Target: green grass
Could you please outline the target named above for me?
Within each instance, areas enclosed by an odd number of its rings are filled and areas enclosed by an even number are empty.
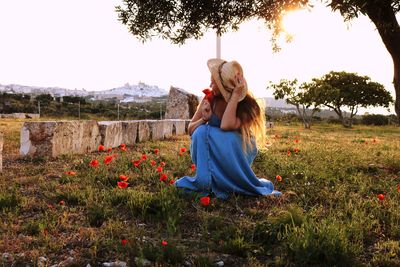
[[[6,137],[4,171],[0,176],[0,250],[15,255],[24,252],[24,258],[18,261],[22,265],[31,262],[44,255],[54,264],[67,257],[70,250],[81,266],[107,261],[122,260],[132,265],[146,259],[159,266],[181,266],[185,261],[197,266],[214,266],[216,261],[221,260],[228,266],[400,266],[400,193],[397,188],[400,183],[400,129],[395,127],[373,127],[359,126],[349,129],[336,125],[316,125],[310,130],[304,130],[301,125],[279,126],[268,130],[268,147],[259,151],[253,166],[256,176],[270,178],[283,194],[282,198],[234,196],[225,201],[212,198],[208,207],[201,206],[198,194],[185,194],[168,184],[170,180],[175,180],[184,175],[192,175],[189,151],[179,156],[180,147],[189,148],[190,140],[185,136],[162,141],[137,144],[124,152],[115,149],[111,154],[116,156],[108,166],[103,164],[105,153],[94,153],[87,155],[64,156],[57,159],[19,159],[14,152],[18,150],[18,127],[21,123],[3,122]],[[117,187],[118,177],[122,174],[129,176],[129,187],[122,189]],[[163,171],[167,176],[167,182],[160,181],[160,174],[154,169],[164,161]],[[144,153],[148,156],[137,168],[130,161],[140,159]],[[98,159],[101,165],[94,169],[88,163],[93,159]],[[377,194],[385,194],[385,200],[378,200]],[[280,183],[274,179],[278,174],[283,178]],[[67,175],[66,171],[76,171],[74,176]],[[159,154],[153,154],[155,148],[161,149]],[[155,167],[150,164],[151,159],[158,163]],[[124,246],[121,240],[128,240]]]

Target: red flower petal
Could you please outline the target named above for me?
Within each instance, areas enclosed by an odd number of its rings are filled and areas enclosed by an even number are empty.
[[[122,239],[121,242],[122,246],[126,246],[128,242],[128,240],[124,239]]]
[[[279,175],[277,175],[276,178],[277,181],[280,182],[282,181],[282,177]]]
[[[101,145],[99,145],[98,150],[100,152],[102,152],[106,150],[105,146]]]
[[[93,167],[97,167],[99,164],[98,160],[94,159],[92,160],[91,160],[89,164]]]
[[[169,182],[170,185],[173,185],[175,182],[174,178],[173,180],[172,178]]]
[[[182,153],[184,153],[188,150],[187,149],[183,147],[183,148],[180,149],[181,154]]]
[[[132,161],[133,165],[136,167],[138,167],[140,165],[141,161],[142,160],[134,160],[136,161]]]
[[[151,160],[150,163],[152,166],[156,166],[157,163],[155,162],[157,161]]]
[[[155,149],[154,150],[154,154],[158,154],[159,153],[159,149],[157,148]]]
[[[113,156],[106,156],[104,160],[104,162],[106,165],[110,164],[113,159]]]
[[[121,175],[120,174],[119,179],[126,182],[128,179],[129,178],[125,175]]]
[[[196,170],[196,165],[193,163],[191,166],[191,170],[194,171]]]
[[[200,199],[200,203],[204,206],[208,206],[210,203],[210,197],[206,196],[207,197],[201,197]]]
[[[161,162],[160,165],[161,166],[163,167],[167,164],[165,162]]]
[[[127,187],[129,184],[129,183],[123,181],[121,182],[117,182],[117,186],[122,189]]]
[[[146,160],[147,159],[147,155],[145,154],[143,154],[141,158],[142,160]]]
[[[163,172],[160,176],[160,181],[164,181],[163,182],[167,181],[168,178],[166,174],[164,173]]]
[[[400,194],[400,183],[397,187],[397,190]]]
[[[163,168],[159,166],[160,167],[157,167],[156,171],[160,173],[162,172]]]
[[[161,245],[163,246],[167,246],[168,244],[168,242],[164,240],[162,240]]]
[[[384,200],[385,199],[385,195],[383,194],[378,194],[377,196],[380,201]]]

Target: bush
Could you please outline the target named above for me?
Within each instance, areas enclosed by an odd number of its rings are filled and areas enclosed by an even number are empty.
[[[377,125],[375,126],[383,125],[387,125],[389,124],[389,120],[387,116],[379,114],[372,114],[370,115],[364,115],[362,118],[362,123],[368,125]]]

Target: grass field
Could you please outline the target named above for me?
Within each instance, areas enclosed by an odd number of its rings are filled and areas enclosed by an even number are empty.
[[[345,129],[338,125],[316,125],[310,130],[304,130],[301,125],[280,125],[268,130],[267,148],[260,151],[253,165],[256,176],[269,178],[283,194],[281,198],[233,196],[225,201],[211,197],[210,205],[205,205],[197,194],[184,194],[169,184],[180,177],[193,174],[189,150],[190,139],[186,136],[178,137],[160,142],[144,142],[123,151],[119,149],[85,155],[64,156],[57,159],[23,159],[18,156],[20,121],[1,120],[0,128],[6,135],[3,156],[3,172],[0,176],[0,252],[7,252],[13,255],[16,266],[35,265],[40,256],[47,257],[49,266],[70,257],[74,257],[76,266],[101,266],[102,262],[119,260],[127,262],[129,266],[141,265],[146,258],[155,266],[213,266],[221,260],[228,266],[400,266],[400,129],[396,127],[376,127],[356,126],[352,129]],[[128,188],[118,188],[120,174],[127,176]],[[90,162],[96,158],[100,166],[92,167]],[[282,181],[275,180],[278,174]]]

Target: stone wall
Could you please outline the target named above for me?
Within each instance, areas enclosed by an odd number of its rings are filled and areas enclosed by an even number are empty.
[[[4,118],[21,119],[36,119],[40,118],[40,116],[39,114],[31,113],[13,113],[9,114],[0,114],[0,118]]]
[[[104,121],[100,122],[92,121],[70,121],[58,122],[52,121],[44,122],[25,122],[21,130],[20,142],[20,154],[24,156],[38,157],[41,156],[55,157],[66,154],[81,154],[96,151],[101,143],[107,148],[116,147],[123,143],[127,145],[132,145],[138,142],[153,140],[162,140],[171,136],[187,134],[187,126],[190,120],[135,120],[133,121]]]

